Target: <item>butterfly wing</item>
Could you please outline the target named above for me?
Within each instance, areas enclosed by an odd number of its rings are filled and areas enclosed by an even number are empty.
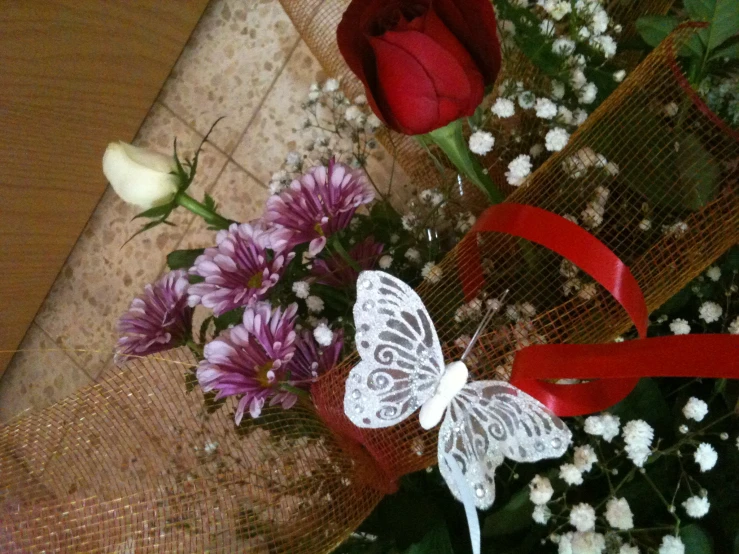
[[[440,431],[438,454],[440,470],[455,497],[461,498],[453,482],[451,471],[444,459],[445,455],[452,455],[459,464],[466,481],[472,488],[478,509],[486,509],[493,503],[495,491],[494,484],[494,473],[505,457],[518,462],[532,462],[547,458],[556,458],[564,454],[571,441],[571,432],[562,421],[538,401],[509,384],[502,381],[481,381],[468,383],[452,401],[448,409]]]
[[[354,307],[355,335],[357,349],[361,358],[360,363],[351,370],[346,386],[344,404],[345,413],[356,426],[367,428],[388,427],[403,421],[433,395],[444,370],[443,356],[440,343],[431,319],[420,298],[408,285],[386,273],[377,271],[365,271],[360,274],[357,284],[357,300]]]

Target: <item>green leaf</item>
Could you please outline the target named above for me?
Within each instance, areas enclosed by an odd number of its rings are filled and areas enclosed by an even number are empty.
[[[140,218],[148,218],[152,219],[156,218],[160,218],[168,216],[171,212],[174,206],[171,202],[163,205],[154,207],[147,210],[138,214],[131,219],[134,220]]]
[[[529,499],[529,492],[526,486],[512,496],[507,504],[486,518],[482,527],[482,537],[493,537],[515,533],[527,528],[531,525],[531,518],[533,511],[533,506]]]
[[[679,147],[678,155],[675,160],[678,173],[677,189],[681,192],[683,206],[692,210],[699,210],[714,198],[718,188],[721,172],[715,159],[710,155],[696,135],[691,133],[685,133],[680,136],[678,141]]]
[[[710,54],[710,59],[715,59],[722,60],[726,58],[733,60],[739,59],[739,36],[737,36],[728,40],[723,43]]]
[[[642,17],[637,20],[636,25],[637,30],[646,43],[651,46],[655,47],[670,34],[678,24],[678,19],[673,16],[648,15]]]
[[[155,220],[149,222],[136,232],[130,237],[126,241],[123,245],[124,246],[127,244],[137,236],[154,227],[165,222],[161,220]]]
[[[203,248],[199,249],[194,249],[176,250],[167,255],[167,265],[171,270],[180,269],[188,269],[193,266],[196,258],[205,252]]]
[[[684,6],[692,19],[709,22],[709,28],[701,33],[705,46],[709,53],[725,41],[739,32],[739,3],[735,0],[684,0]]]
[[[685,545],[685,552],[692,554],[711,554],[714,552],[712,542],[708,534],[698,524],[690,524],[680,529],[680,537]]]
[[[196,367],[190,367],[185,374],[185,382],[186,392],[189,393],[193,391],[196,386],[197,386],[198,382],[196,374]]]
[[[209,210],[214,211],[216,210],[216,203],[214,199],[207,193],[205,193],[204,198],[204,204]]]
[[[619,416],[622,421],[634,419],[643,419],[655,428],[655,434],[659,436],[666,436],[670,431],[672,424],[670,408],[654,379],[641,379],[632,392],[623,400],[608,411]]]
[[[228,328],[231,325],[236,325],[242,322],[244,312],[244,308],[238,308],[213,319],[217,334]]]
[[[410,546],[405,552],[405,554],[454,554],[451,544],[449,533],[446,526],[438,523],[430,532],[425,535],[421,541]]]
[[[199,335],[199,340],[200,344],[204,344],[206,342],[208,330],[211,322],[214,320],[214,316],[210,316],[205,318],[202,323],[200,328]]]
[[[444,152],[457,169],[480,189],[488,198],[491,204],[496,204],[504,201],[504,196],[493,182],[489,175],[485,174],[479,161],[469,149],[462,130],[462,120],[458,119],[444,127],[432,131],[428,135]]]

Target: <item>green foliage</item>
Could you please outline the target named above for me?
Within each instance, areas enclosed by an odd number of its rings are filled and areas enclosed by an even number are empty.
[[[199,249],[175,250],[167,255],[167,265],[171,270],[180,269],[188,269],[193,266],[197,257],[204,253],[204,248]]]
[[[215,329],[217,334],[226,329],[232,325],[237,325],[243,321],[244,308],[242,307],[213,318]]]
[[[685,545],[685,552],[692,554],[713,554],[714,551],[712,542],[709,536],[703,528],[697,524],[690,524],[680,529],[680,537]]]
[[[446,526],[438,525],[425,535],[421,541],[410,546],[405,552],[405,554],[454,554],[451,543],[448,531]]]

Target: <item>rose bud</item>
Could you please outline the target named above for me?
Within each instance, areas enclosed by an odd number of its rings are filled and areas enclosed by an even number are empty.
[[[394,130],[411,135],[428,133],[462,117],[471,116],[482,100],[485,86],[493,84],[500,67],[500,46],[497,36],[495,15],[490,0],[353,0],[345,12],[337,31],[337,40],[342,55],[351,69],[364,84],[368,101],[376,115]]]
[[[169,203],[177,193],[178,187],[178,179],[172,172],[175,168],[175,163],[173,157],[160,154],[119,141],[108,145],[103,158],[103,172],[118,196],[126,202],[142,208],[147,209]]]

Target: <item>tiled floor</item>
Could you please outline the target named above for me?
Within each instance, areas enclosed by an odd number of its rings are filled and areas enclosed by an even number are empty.
[[[138,134],[137,143],[169,154],[174,136],[185,155],[193,151],[216,118],[226,116],[206,143],[193,192],[198,197],[209,191],[230,218],[246,221],[258,215],[267,197],[266,182],[298,140],[297,128],[302,117],[299,105],[311,82],[325,79],[321,67],[301,39],[277,0],[213,0]],[[140,223],[130,221],[136,210],[122,203],[109,188],[102,199],[59,276],[20,348],[30,350],[16,355],[0,381],[0,421],[5,421],[26,409],[41,409],[71,393],[79,387],[97,380],[111,366],[117,317],[127,308],[132,298],[164,271],[166,253],[176,248],[203,247],[212,243],[214,236],[199,219],[182,210],[175,218],[177,227],[161,226],[123,245]],[[388,172],[391,158],[382,152],[371,168],[379,176]]]

